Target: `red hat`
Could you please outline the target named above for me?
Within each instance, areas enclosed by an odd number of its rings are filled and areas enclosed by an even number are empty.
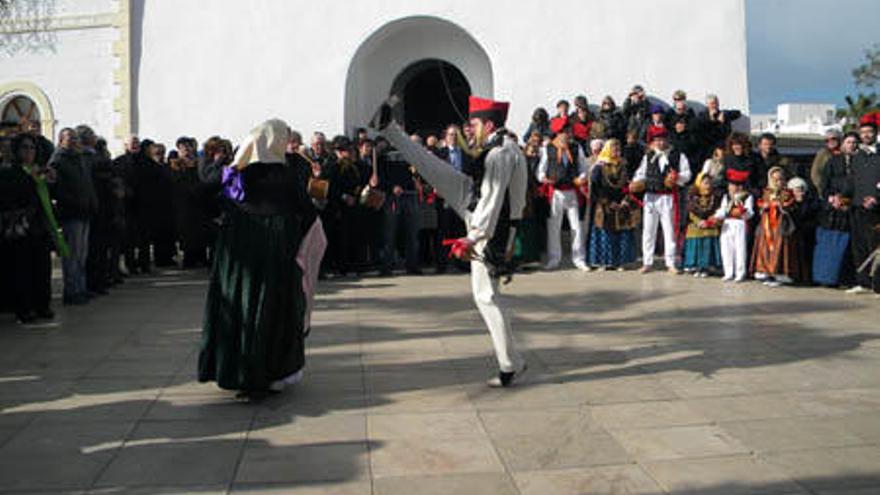
[[[750,171],[746,170],[742,170],[732,169],[728,168],[726,172],[726,177],[728,182],[741,185],[746,183],[748,180],[750,175]]]
[[[666,128],[652,125],[648,128],[647,135],[647,142],[651,142],[657,138],[667,138],[668,134]]]
[[[876,129],[880,124],[880,112],[875,111],[864,115],[860,118],[859,125],[862,126],[872,126]]]
[[[501,102],[474,96],[469,96],[469,117],[491,120],[500,126],[506,122],[509,106],[509,102]]]

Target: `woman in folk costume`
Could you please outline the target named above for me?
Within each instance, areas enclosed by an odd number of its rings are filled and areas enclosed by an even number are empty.
[[[857,149],[859,138],[858,134],[850,132],[844,137],[840,153],[831,157],[820,172],[819,182],[820,208],[812,268],[812,279],[814,283],[830,287],[853,282],[854,276],[851,258],[850,242],[851,236],[850,213],[854,189],[852,173],[852,162]]]
[[[795,225],[792,213],[796,205],[794,193],[787,188],[784,170],[779,166],[770,168],[767,177],[767,186],[757,204],[760,211],[760,218],[756,232],[751,263],[751,268],[757,280],[763,281],[766,286],[774,287],[795,282],[799,272],[797,239],[794,235]]]
[[[621,156],[620,142],[616,139],[610,139],[605,143],[591,174],[591,191],[593,222],[590,236],[589,265],[603,268],[623,270],[625,266],[636,261],[634,230],[639,223],[640,213],[635,198],[629,194],[628,181],[625,162]]]
[[[727,190],[715,215],[716,221],[722,222],[720,237],[721,252],[724,271],[724,281],[745,282],[747,274],[747,264],[748,250],[747,246],[748,224],[754,214],[754,198],[746,188],[750,173],[743,170],[727,169],[725,176],[727,183]]]
[[[714,216],[720,205],[722,196],[716,194],[711,177],[706,173],[700,173],[690,190],[687,203],[689,221],[686,233],[683,267],[686,272],[693,272],[695,277],[707,277],[709,273],[721,267],[722,263],[719,237],[721,231]]]
[[[257,397],[298,381],[302,376],[308,300],[303,287],[308,284],[297,258],[307,230],[315,221],[316,213],[309,200],[299,173],[285,164],[285,151],[290,131],[282,120],[270,120],[254,128],[241,146],[233,163],[222,170],[224,222],[219,230],[206,306],[198,368],[199,382],[216,381],[220,388],[240,391],[240,396]]]
[[[470,263],[473,298],[489,331],[500,371],[486,383],[491,387],[507,387],[513,385],[526,369],[525,361],[516,349],[509,318],[500,293],[500,279],[509,280],[514,270],[512,261],[516,235],[525,207],[528,181],[526,159],[513,138],[503,128],[510,104],[472,96],[469,100],[469,121],[475,133],[475,150],[479,150],[473,162],[473,176],[462,174],[423,147],[411,142],[399,124],[392,119],[393,109],[401,100],[393,95],[390,100],[382,105],[370,123],[371,127],[382,133],[437,191],[467,224],[467,236],[451,241],[451,254]]]
[[[558,268],[562,257],[561,242],[561,230],[564,217],[567,217],[572,232],[571,255],[574,266],[583,271],[590,271],[586,263],[586,242],[580,208],[580,188],[588,182],[588,165],[581,146],[571,138],[571,127],[567,123],[557,134],[552,141],[543,148],[537,174],[537,178],[545,192],[545,196],[550,203],[550,216],[547,221],[547,254],[546,271]]]
[[[797,257],[798,261],[795,279],[802,283],[809,284],[812,279],[811,275],[818,217],[820,205],[805,179],[801,177],[794,177],[787,182],[787,188],[792,191],[795,199],[791,214],[795,227],[793,234],[798,251]]]

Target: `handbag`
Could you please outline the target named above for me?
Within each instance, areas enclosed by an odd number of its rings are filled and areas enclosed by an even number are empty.
[[[29,218],[29,209],[16,209],[0,214],[0,238],[5,241],[15,241],[27,237],[31,229]]]

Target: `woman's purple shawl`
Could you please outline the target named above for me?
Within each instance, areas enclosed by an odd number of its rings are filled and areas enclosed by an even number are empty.
[[[240,203],[244,201],[245,197],[245,193],[242,181],[241,171],[232,166],[223,167],[221,183],[223,188],[223,192],[225,196],[232,200]]]

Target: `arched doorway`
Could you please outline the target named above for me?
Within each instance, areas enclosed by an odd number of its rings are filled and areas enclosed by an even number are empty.
[[[26,96],[18,95],[10,99],[0,111],[0,120],[5,124],[18,124],[25,121],[41,121],[39,110],[35,102]]]
[[[396,77],[391,87],[390,94],[396,94],[402,97],[402,104],[398,108],[397,120],[404,123],[406,131],[410,133],[418,133],[424,137],[430,134],[439,135],[446,126],[453,123],[461,123],[466,117],[468,105],[468,98],[471,94],[470,84],[460,70],[450,63],[435,59],[428,59],[411,64]]]
[[[440,76],[446,76],[454,93],[452,101],[458,101],[466,85],[467,93],[493,98],[493,71],[489,56],[479,43],[461,26],[441,18],[424,16],[401,18],[381,26],[361,43],[352,58],[346,79],[345,110],[344,120],[346,132],[352,132],[354,128],[364,126],[378,107],[395,89],[404,91],[409,84],[413,96],[422,93],[437,102],[450,101]],[[426,118],[430,110],[417,103],[416,114]],[[411,114],[413,102],[420,102],[424,99],[416,96],[409,104]],[[463,113],[467,111],[466,97],[459,109]],[[440,90],[429,95],[428,90],[431,85]]]
[[[51,138],[54,134],[55,119],[52,107],[45,93],[38,87],[32,83],[21,81],[0,84],[0,123],[4,126],[19,126],[24,120],[39,123],[43,135]]]

